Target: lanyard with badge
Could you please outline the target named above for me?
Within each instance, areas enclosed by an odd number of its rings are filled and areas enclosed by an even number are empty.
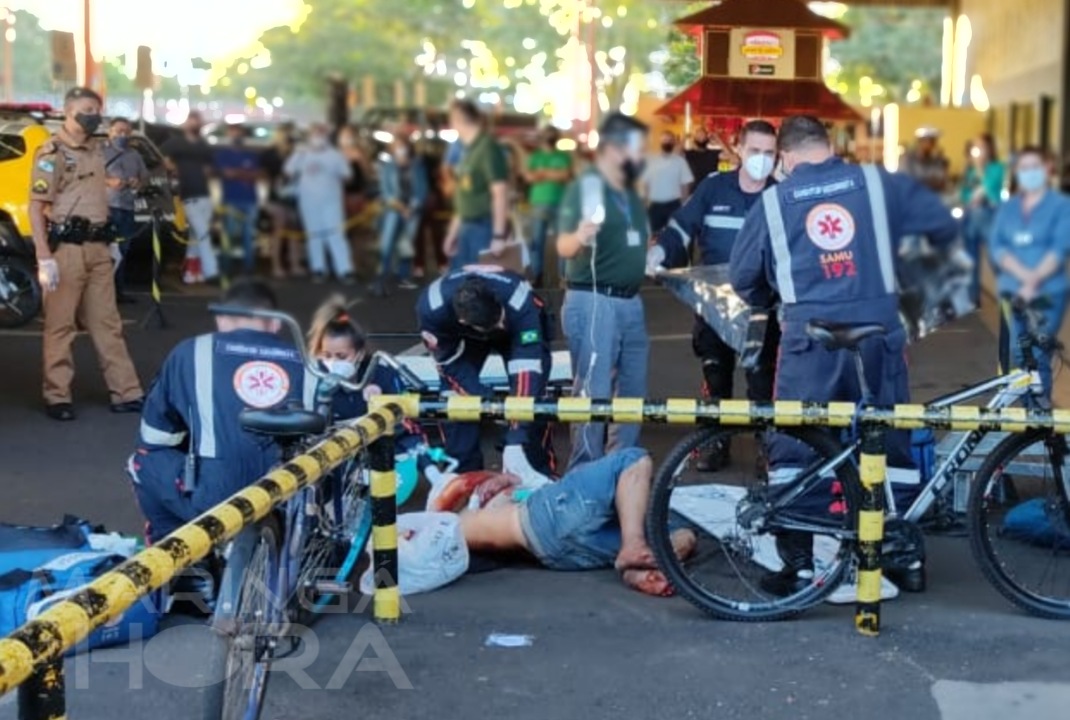
[[[627,245],[630,247],[638,247],[641,243],[640,233],[634,228],[631,206],[631,200],[626,191],[619,193],[612,188],[608,188],[611,197],[614,203],[623,214],[628,225],[627,236]]]

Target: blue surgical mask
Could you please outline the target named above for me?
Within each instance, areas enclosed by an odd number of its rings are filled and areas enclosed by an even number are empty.
[[[129,142],[129,138],[125,136],[118,136],[112,139],[112,144],[118,149],[123,150],[127,148]]]
[[[1044,188],[1047,184],[1047,176],[1046,171],[1042,168],[1028,168],[1017,171],[1016,178],[1019,186],[1023,191],[1030,192],[1035,192]]]

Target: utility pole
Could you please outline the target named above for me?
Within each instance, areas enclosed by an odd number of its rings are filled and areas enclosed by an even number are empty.
[[[96,90],[97,90],[96,76],[96,70],[93,58],[91,47],[92,21],[91,23],[91,0],[84,0],[84,86]]]
[[[4,99],[11,103],[15,100],[14,91],[14,61],[15,17],[13,11],[5,6],[0,13],[0,39],[3,43],[3,83]]]
[[[589,107],[589,118],[588,133],[595,131],[598,126],[598,111],[599,111],[597,78],[598,74],[598,67],[596,59],[597,25],[599,25],[593,16],[588,19],[586,30],[586,37],[585,41],[587,52],[588,63],[590,68]],[[587,5],[591,8],[597,7],[597,0],[587,0]]]

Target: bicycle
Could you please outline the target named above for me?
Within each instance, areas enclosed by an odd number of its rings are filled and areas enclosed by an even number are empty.
[[[854,560],[856,540],[855,519],[862,492],[856,460],[860,442],[856,432],[844,441],[825,428],[788,427],[765,430],[764,442],[754,428],[714,426],[699,429],[681,440],[659,467],[654,479],[647,519],[647,535],[658,564],[679,593],[696,607],[717,618],[742,621],[786,620],[828,598],[842,583]],[[1062,437],[1039,431],[1003,439],[976,474],[967,524],[975,554],[984,574],[1006,597],[1031,612],[1049,617],[1070,618],[1070,599],[1042,598],[1018,586],[1017,577],[995,558],[991,543],[980,538],[981,514],[994,499],[1008,496],[991,490],[1002,468],[1016,468],[1022,478],[1023,464],[1006,462],[1041,442],[1048,449],[1052,467],[1061,470],[1065,448]],[[885,482],[886,514],[885,561],[900,567],[919,567],[925,542],[918,523],[933,510],[945,523],[950,513],[948,497],[954,478],[987,434],[983,429],[960,434],[946,459],[922,483],[921,491],[902,514],[898,510],[892,482]],[[947,408],[994,391],[986,407],[999,410],[1019,403],[1028,409],[1047,409],[1032,348],[1050,351],[1059,345],[1042,330],[1043,319],[1035,308],[1015,307],[1027,326],[1020,339],[1025,367],[930,401],[929,408]],[[775,468],[766,473],[734,466],[700,471],[692,467],[695,461],[729,440],[735,449],[756,444],[758,457],[772,434],[800,443],[815,458],[804,467]],[[806,328],[811,338],[829,348],[852,351],[864,398],[872,397],[866,386],[859,345],[886,332],[880,325],[840,326],[814,322]],[[776,541],[790,533],[813,534],[814,570],[792,587],[772,589],[770,579],[784,566]],[[669,525],[693,528],[700,540],[695,554],[685,560],[677,558],[670,543]],[[1059,472],[1060,485],[1058,507],[1065,507],[1069,488]],[[1037,473],[1032,462],[1024,469]]]
[[[332,604],[333,599],[351,591],[353,573],[365,551],[372,529],[369,476],[361,458],[354,458],[317,484],[305,488],[265,518],[240,533],[218,556],[223,568],[211,622],[213,643],[207,657],[208,677],[217,681],[204,690],[202,713],[204,720],[257,720],[260,716],[271,662],[291,654],[300,642],[293,627],[309,625]],[[277,409],[243,411],[240,421],[245,430],[269,437],[280,447],[284,464],[331,433],[331,400],[337,390],[363,391],[379,362],[394,368],[415,391],[425,390],[423,382],[390,356],[376,351],[363,376],[355,383],[325,372],[305,353],[300,326],[288,314],[272,311],[235,309],[212,306],[212,311],[281,321],[293,337],[308,372],[318,380],[314,410],[289,406]],[[423,444],[419,449],[432,462],[453,462],[442,453]],[[400,487],[396,502],[402,504],[410,497],[415,481]],[[279,649],[287,637],[292,647],[287,652]]]

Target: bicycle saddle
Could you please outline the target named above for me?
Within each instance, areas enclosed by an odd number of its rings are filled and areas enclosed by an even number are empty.
[[[269,436],[278,439],[293,439],[321,433],[326,429],[327,423],[326,418],[319,414],[302,408],[284,407],[272,409],[247,409],[240,412],[239,420],[242,428],[252,433]]]
[[[855,350],[864,339],[886,334],[887,330],[883,325],[874,323],[849,324],[832,322],[820,320],[813,320],[806,325],[806,333],[813,340],[821,344],[830,351],[841,350]]]

